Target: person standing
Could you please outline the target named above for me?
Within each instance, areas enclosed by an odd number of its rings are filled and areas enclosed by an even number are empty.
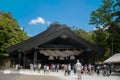
[[[88,72],[88,68],[86,64],[85,65],[84,67],[85,71],[85,76]]]
[[[49,73],[49,65],[47,65],[46,68],[48,75]]]
[[[97,73],[98,77],[100,73],[100,67],[101,66],[97,65]]]
[[[70,75],[71,69],[71,65],[69,63],[68,68],[68,75]]]
[[[92,69],[91,70],[92,66],[91,64],[88,64],[88,74],[91,75]]]
[[[65,70],[64,75],[66,76],[68,71],[68,67],[65,63],[64,68],[64,72]]]
[[[76,67],[75,63],[73,68],[74,72],[74,75],[76,75]]]
[[[38,67],[38,71],[40,74],[41,65],[39,62]]]
[[[34,64],[33,66],[34,70],[35,72],[37,68],[37,64]]]
[[[30,69],[33,70],[33,64],[31,62],[30,67]]]
[[[46,73],[47,69],[47,65],[44,65],[44,75]]]
[[[56,66],[56,70],[58,73],[59,68],[59,64],[57,64]]]
[[[78,79],[82,80],[81,73],[82,66],[80,62],[79,63],[79,59],[78,61],[77,59],[76,68]]]

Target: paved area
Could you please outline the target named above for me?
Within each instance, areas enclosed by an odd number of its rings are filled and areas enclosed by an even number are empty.
[[[57,77],[49,76],[35,75],[26,75],[12,74],[0,74],[0,80],[63,80],[61,78]]]
[[[0,74],[0,80],[15,80],[19,79],[20,75],[18,74]]]
[[[39,74],[37,71],[33,72],[35,71],[25,70],[17,71],[9,72],[9,70],[5,72],[4,70],[4,74],[2,73],[0,73],[0,80],[78,80],[76,74],[75,76],[72,72],[71,75],[67,76],[64,76],[64,72],[60,71],[58,73],[56,72],[51,72],[48,74],[49,73],[44,74],[44,73],[42,70]],[[108,77],[101,76],[103,75],[98,76],[95,74],[91,76],[89,75],[82,75],[82,80],[120,80],[120,75],[118,74],[119,75],[114,74],[116,75],[112,75]]]

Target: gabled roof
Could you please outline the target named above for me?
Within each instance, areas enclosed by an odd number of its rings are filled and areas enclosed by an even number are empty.
[[[51,24],[49,28],[45,31],[29,39],[15,45],[11,46],[7,48],[6,49],[7,52],[10,53],[11,53],[19,49],[22,49],[23,51],[27,51],[31,49],[36,47],[37,46],[45,43],[56,38],[60,36],[64,36],[62,35],[68,36],[72,39],[79,43],[78,45],[81,44],[81,45],[89,48],[98,53],[104,53],[105,51],[104,49],[99,46],[92,44],[84,39],[77,35],[72,31],[71,30],[70,28],[65,25],[58,24],[54,23],[55,24]]]

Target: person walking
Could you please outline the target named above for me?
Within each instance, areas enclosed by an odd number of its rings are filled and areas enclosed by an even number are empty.
[[[73,72],[74,70],[74,75],[76,75],[76,65],[74,63]]]
[[[77,59],[76,68],[78,79],[82,80],[81,73],[82,66],[80,62],[79,63],[79,59],[78,61]]]

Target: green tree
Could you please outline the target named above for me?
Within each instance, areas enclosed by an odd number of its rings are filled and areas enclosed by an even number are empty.
[[[21,30],[19,26],[17,21],[15,21],[17,20],[13,18],[11,14],[12,13],[0,12],[0,53],[4,53],[4,49],[8,47],[9,46],[16,44],[24,40],[29,38],[26,34],[26,33]]]
[[[120,52],[120,35],[119,37],[120,31],[120,24],[119,26],[120,22],[119,20],[120,18],[120,14],[119,16],[120,11],[119,6],[120,8],[120,0],[114,1],[116,0],[102,0],[103,4],[96,10],[91,13],[90,22],[90,24],[95,25],[97,29],[94,34],[95,36],[94,41],[95,39],[96,44],[101,45],[99,46],[103,46],[105,47],[107,51],[105,52],[109,55],[110,54],[111,54],[115,53]],[[109,54],[108,53],[109,51]]]
[[[116,24],[120,26],[120,0],[116,0],[116,2],[113,7],[114,11],[113,15],[115,19],[115,21],[119,24]]]
[[[93,38],[92,40],[92,36],[93,32],[87,32],[74,26],[71,27],[71,28],[73,31],[74,32],[81,37],[92,43],[94,43]]]
[[[102,0],[103,4],[103,5],[98,8],[97,10],[92,12],[91,15],[90,20],[90,24],[96,25],[96,27],[98,27],[102,26],[103,28],[104,29],[109,26],[110,26],[111,23],[113,19],[112,15],[113,9],[112,11],[113,2],[114,4],[113,0]]]
[[[94,39],[95,44],[99,45],[100,46],[105,47],[106,45],[106,41],[108,38],[108,33],[106,33],[103,29],[99,27],[99,28],[96,29],[98,30],[94,30],[92,36],[93,41]]]

